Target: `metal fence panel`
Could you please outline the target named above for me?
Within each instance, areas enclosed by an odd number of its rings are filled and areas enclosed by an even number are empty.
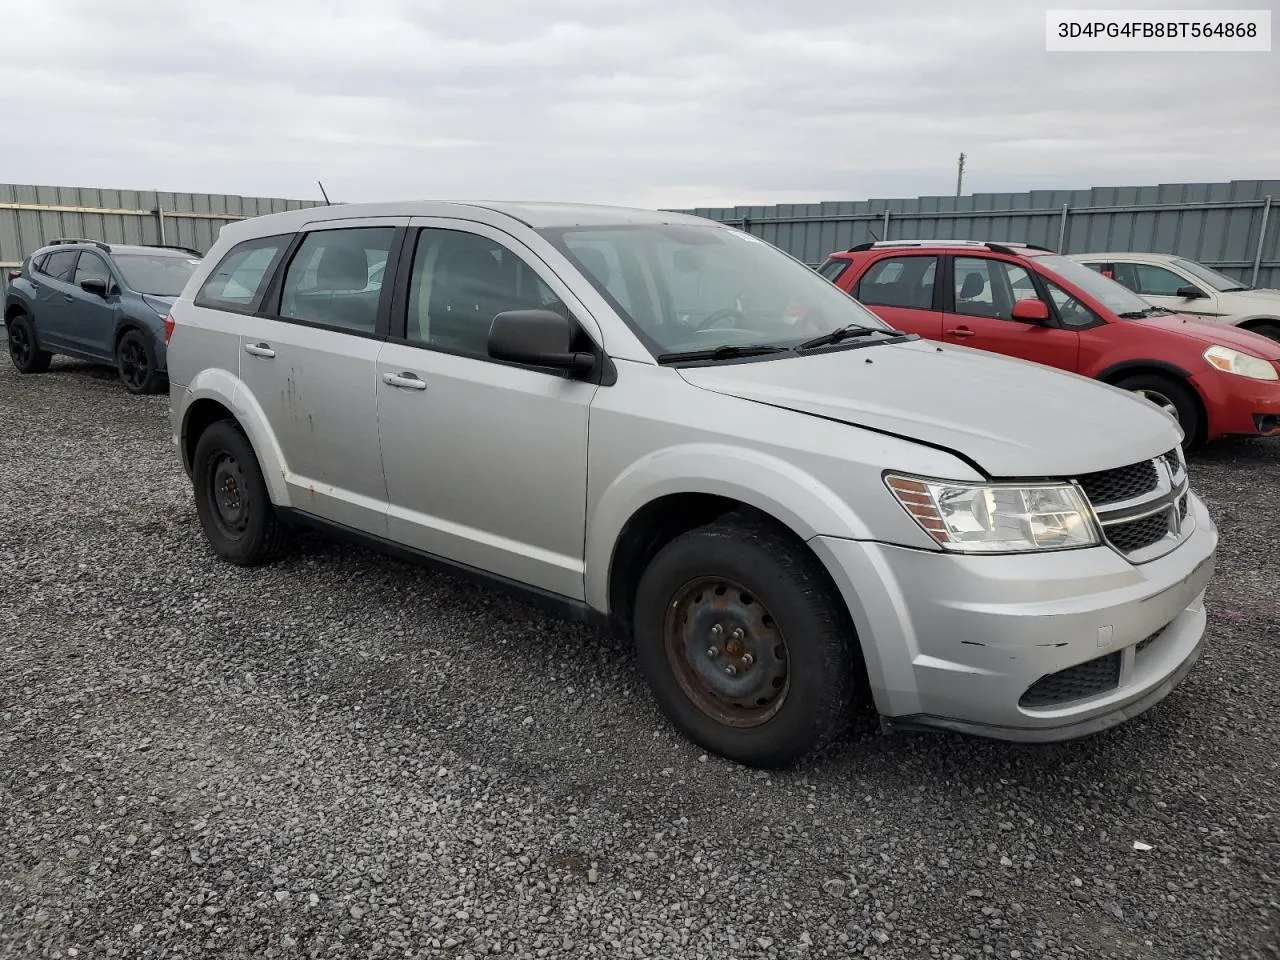
[[[0,184],[0,296],[7,290],[9,269],[18,266],[30,253],[57,237],[84,238],[122,244],[148,244],[167,243],[207,252],[224,224],[249,217],[319,205],[318,201],[220,195],[53,186]]]
[[[1280,180],[1241,180],[1226,182],[1101,187],[1085,190],[997,193],[806,204],[786,204],[768,207],[701,208],[684,211],[741,227],[816,267],[829,253],[871,240],[975,239],[1031,242],[1065,253],[1136,251],[1175,254],[1206,263],[1237,279],[1263,287],[1280,287],[1280,210]]]

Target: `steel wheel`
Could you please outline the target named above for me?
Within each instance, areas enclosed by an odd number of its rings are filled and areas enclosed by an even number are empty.
[[[765,723],[780,711],[789,691],[789,661],[786,642],[776,623],[759,599],[734,581],[716,577],[706,577],[689,581],[675,593],[667,610],[664,632],[666,657],[685,695],[705,714],[722,724],[740,728],[755,727]]]
[[[34,347],[25,324],[12,321],[8,326],[8,345],[12,361],[18,368],[24,368],[30,363]]]
[[[130,389],[136,392],[142,391],[148,382],[151,374],[150,362],[143,344],[135,336],[126,336],[119,347],[119,371],[121,378]]]
[[[238,460],[229,453],[223,452],[213,459],[209,466],[210,477],[209,490],[214,509],[213,516],[222,533],[230,539],[237,540],[243,536],[248,526],[250,505],[247,480],[243,469]]]

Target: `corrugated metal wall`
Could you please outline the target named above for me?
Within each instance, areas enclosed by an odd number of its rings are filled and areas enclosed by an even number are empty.
[[[1203,262],[1247,283],[1253,283],[1257,263],[1257,286],[1280,287],[1280,194],[1280,180],[1094,188],[1089,190],[975,194],[958,197],[934,196],[916,198],[721,208],[698,208],[687,212],[740,226],[815,266],[831,252],[874,239],[973,239],[1032,242],[1066,253],[1125,250],[1176,254]]]
[[[19,265],[27,255],[52,239],[60,237],[92,239],[118,243],[170,243],[204,252],[212,245],[222,224],[245,218],[315,205],[319,202],[219,195],[0,184],[0,293],[7,284],[8,267]]]

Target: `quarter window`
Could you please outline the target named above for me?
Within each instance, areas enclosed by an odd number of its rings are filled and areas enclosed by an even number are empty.
[[[493,319],[498,313],[522,309],[548,309],[570,317],[567,307],[526,262],[496,241],[460,231],[428,228],[419,232],[410,280],[406,337],[410,341],[477,357],[488,357],[488,338]],[[573,251],[589,270],[602,268],[596,257],[582,256],[582,249]]]
[[[906,308],[929,309],[933,307],[937,258],[929,256],[886,257],[873,264],[859,282],[856,298],[864,304]]]
[[[246,241],[234,247],[226,254],[203,284],[194,301],[195,305],[236,312],[249,312],[256,301],[273,265],[289,240],[285,235]]]
[[[308,234],[298,249],[285,275],[280,311],[281,317],[372,334],[375,330],[382,287],[380,268],[386,263],[396,231],[392,226],[313,231]]]
[[[954,264],[955,313],[964,315],[1012,320],[1012,305],[1016,300],[1035,296],[1035,287],[1027,271],[1014,263],[986,258],[955,257]]]
[[[1102,318],[1081,302],[1054,283],[1042,276],[1051,298],[1056,306],[1062,325],[1070,329],[1083,329],[1103,322]]]
[[[844,272],[849,265],[849,261],[834,258],[826,261],[818,270],[819,274],[831,282],[835,283]]]

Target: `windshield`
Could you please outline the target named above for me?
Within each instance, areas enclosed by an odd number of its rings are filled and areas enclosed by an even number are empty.
[[[128,287],[138,293],[164,297],[176,297],[180,295],[186,283],[200,261],[192,257],[158,253],[154,254],[115,254],[114,260]]]
[[[1209,268],[1197,262],[1184,259],[1176,259],[1171,262],[1178,267],[1221,292],[1245,290],[1249,288],[1237,280]]]
[[[1036,263],[1080,288],[1117,314],[1143,314],[1152,310],[1151,304],[1117,282],[1107,278],[1083,264],[1059,255],[1047,255],[1035,259]]]
[[[579,267],[590,282],[629,323],[656,356],[725,347],[766,344],[792,346],[852,324],[884,331],[891,329],[875,315],[809,267],[767,243],[735,229],[717,226],[659,224],[560,228],[540,232]]]

